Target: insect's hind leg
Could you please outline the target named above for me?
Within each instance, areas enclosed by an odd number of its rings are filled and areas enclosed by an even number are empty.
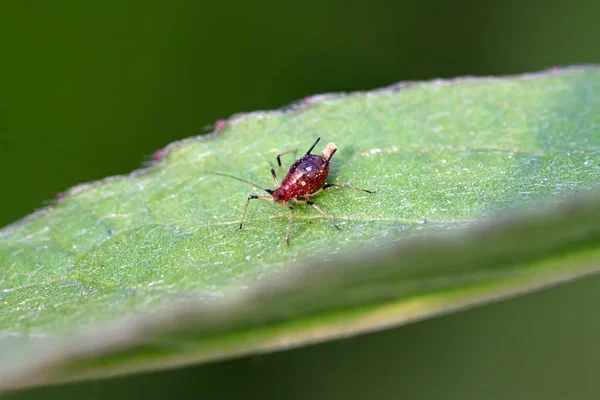
[[[318,205],[311,201],[307,200],[291,199],[293,201],[298,204],[304,204],[309,205],[316,209],[321,215],[327,219],[329,223],[337,229],[341,231],[341,228],[334,222],[332,218],[325,213]]]
[[[240,223],[239,229],[241,230],[246,216],[250,200],[255,199],[256,199],[273,202],[273,198],[264,196],[249,195],[248,198],[243,214],[242,219]]]
[[[366,192],[372,194],[376,192],[368,190],[365,189],[347,186],[328,183],[326,183],[323,187],[316,191],[304,197],[311,197],[315,196],[328,189],[333,187],[337,188],[348,189]]]

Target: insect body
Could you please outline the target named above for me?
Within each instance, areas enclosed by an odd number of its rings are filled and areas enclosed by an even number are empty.
[[[253,183],[227,174],[216,172],[215,174],[226,176],[252,185],[267,192],[272,197],[249,195],[239,228],[241,230],[246,216],[250,200],[256,199],[280,203],[290,210],[287,229],[286,242],[289,246],[290,231],[294,213],[294,208],[289,202],[309,205],[313,207],[337,229],[341,230],[337,224],[316,204],[308,199],[331,187],[364,191],[368,193],[375,193],[369,190],[328,183],[324,183],[328,176],[331,160],[337,149],[333,142],[328,143],[323,151],[323,155],[310,154],[320,139],[319,137],[306,153],[306,154],[294,162],[286,174],[282,166],[280,157],[288,152],[277,155],[277,160],[280,172],[286,176],[280,184],[275,170],[271,168],[271,173],[278,188],[274,190],[264,188]]]

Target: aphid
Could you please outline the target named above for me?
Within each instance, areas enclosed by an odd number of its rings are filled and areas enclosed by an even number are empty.
[[[277,155],[277,160],[280,171],[286,178],[280,183],[275,170],[271,168],[271,173],[278,188],[274,190],[268,189],[234,176],[218,172],[216,174],[232,178],[249,184],[267,192],[272,197],[249,195],[247,201],[239,228],[241,230],[246,216],[250,200],[256,199],[278,203],[290,210],[287,229],[286,242],[289,246],[290,232],[295,208],[289,202],[313,206],[336,229],[341,230],[337,224],[314,202],[306,199],[316,196],[331,187],[364,191],[368,193],[375,193],[369,190],[324,182],[328,176],[331,160],[337,149],[333,142],[328,143],[324,149],[322,155],[310,154],[321,138],[317,138],[306,154],[294,162],[286,175],[282,166],[280,157],[288,152]]]

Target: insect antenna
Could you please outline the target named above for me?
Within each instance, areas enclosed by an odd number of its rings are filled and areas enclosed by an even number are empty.
[[[314,144],[313,144],[307,152],[306,155],[309,155],[314,148],[320,140],[320,137],[318,137]]]
[[[224,176],[233,179],[246,183],[255,187],[263,190],[270,194],[274,191],[273,190],[262,187],[256,184],[238,177],[220,172],[205,172],[207,173]]]

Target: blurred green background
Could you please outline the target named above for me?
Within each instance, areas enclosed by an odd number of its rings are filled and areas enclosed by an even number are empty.
[[[136,169],[158,149],[173,141],[205,132],[207,126],[234,113],[278,108],[309,95],[338,91],[367,90],[401,81],[470,75],[514,74],[563,65],[600,62],[599,33],[600,4],[597,0],[577,1],[431,1],[270,1],[255,2],[149,1],[109,1],[97,2],[63,1],[3,2],[0,11],[1,60],[0,65],[0,168],[2,176],[0,227],[26,215],[70,186]]]
[[[487,2],[462,0],[413,2],[376,0],[368,1],[291,2],[111,1],[96,2],[66,1],[3,2],[0,8],[0,92],[0,169],[2,176],[0,226],[10,223],[38,208],[72,185],[131,171],[150,159],[153,152],[175,140],[203,133],[215,121],[239,112],[278,108],[309,95],[337,91],[368,90],[401,81],[470,75],[501,75],[535,71],[556,66],[600,62],[600,2],[547,0]],[[586,351],[595,336],[575,337],[571,333],[587,331],[589,318],[569,319],[584,314],[587,301],[576,302],[578,290],[542,295],[541,311],[563,306],[557,316],[548,315],[548,328],[528,324],[532,309],[519,320],[505,308],[488,307],[438,321],[432,321],[357,339],[274,355],[104,383],[53,389],[46,393],[57,398],[74,393],[102,396],[158,393],[159,382],[165,393],[208,397],[226,394],[262,398],[305,398],[319,393],[334,399],[336,393],[358,396],[426,398],[444,396],[451,398],[509,398],[565,398],[564,394],[577,393],[582,398],[587,368],[598,370],[598,351]],[[566,342],[577,340],[576,351],[566,347],[553,357],[561,334]],[[563,370],[576,380],[560,381]],[[593,286],[583,293],[598,293],[598,281]],[[523,348],[532,358],[531,364],[524,362]],[[496,374],[493,368],[495,356],[500,366]],[[22,395],[40,396],[40,391]],[[556,369],[547,367],[555,359]]]
[[[155,400],[171,398],[187,399],[379,399],[510,400],[530,399],[559,400],[598,400],[600,392],[600,382],[598,378],[600,325],[597,302],[600,291],[600,276],[519,298],[417,323],[391,330],[273,354],[249,357],[176,370],[137,375],[103,381],[79,383],[47,388],[34,389],[9,395],[6,400],[59,399],[63,400],[138,399]]]

